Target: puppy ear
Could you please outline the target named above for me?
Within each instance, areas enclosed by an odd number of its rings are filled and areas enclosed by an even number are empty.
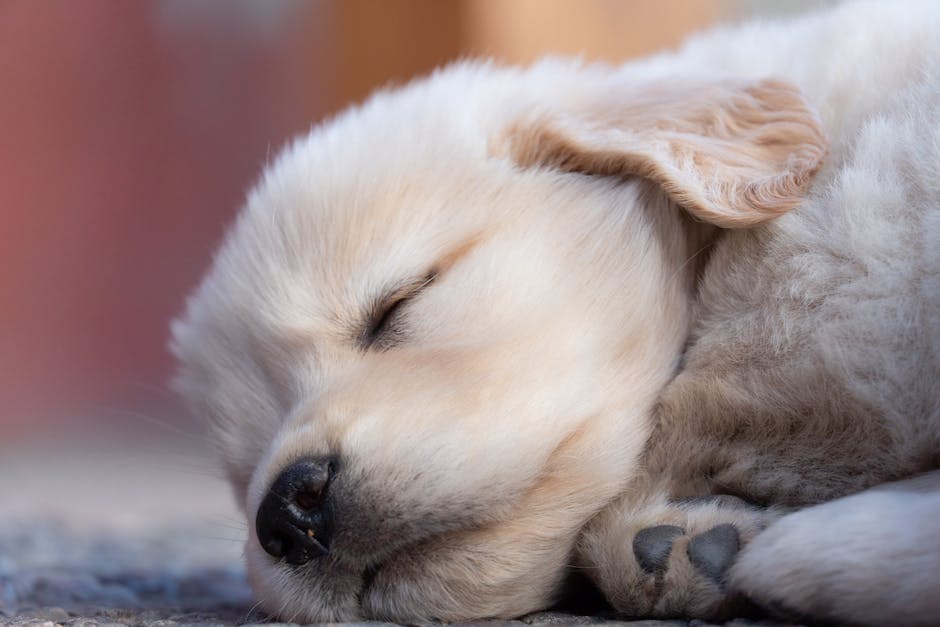
[[[773,79],[747,83],[719,82],[678,86],[646,85],[624,90],[573,113],[550,113],[515,124],[502,139],[512,159],[522,166],[545,166],[589,174],[643,177],[658,183],[673,200],[699,219],[726,228],[754,226],[782,214],[799,204],[826,152],[827,142],[817,118],[796,87]]]

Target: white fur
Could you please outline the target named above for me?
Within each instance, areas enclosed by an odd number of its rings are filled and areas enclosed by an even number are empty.
[[[782,611],[796,611],[805,616],[824,617],[868,625],[935,625],[940,613],[940,542],[940,471],[910,480],[883,486],[793,513],[775,523],[744,551],[733,568],[732,584],[758,601]]]

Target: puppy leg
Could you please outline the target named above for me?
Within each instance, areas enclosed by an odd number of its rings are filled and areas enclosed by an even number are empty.
[[[858,494],[819,505],[785,516],[756,537],[742,552],[730,572],[730,586],[770,609],[815,618],[827,618],[837,622],[877,625],[940,625],[940,470],[910,480],[880,486]]]
[[[704,497],[692,500],[671,501],[663,495],[656,495],[639,501],[622,499],[606,509],[591,521],[582,533],[575,562],[594,580],[616,611],[629,616],[713,618],[733,609],[738,599],[728,591],[726,575],[739,550],[777,516],[776,512],[750,506],[739,499],[727,496]]]

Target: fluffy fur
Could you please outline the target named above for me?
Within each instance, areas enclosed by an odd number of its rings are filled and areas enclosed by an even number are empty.
[[[915,475],[940,466],[940,12],[926,3],[885,6],[859,4],[781,24],[754,24],[708,33],[675,52],[615,68],[550,59],[525,70],[464,62],[401,89],[383,92],[293,142],[266,170],[173,333],[181,393],[207,424],[252,529],[245,545],[250,578],[265,609],[288,620],[457,620],[521,614],[551,605],[570,567],[584,568],[615,608],[626,614],[712,616],[729,611],[742,596],[778,612],[872,624],[940,622],[934,591],[940,588],[940,478]],[[293,568],[262,552],[253,529],[254,513],[274,478],[293,460],[328,453],[341,461],[330,491],[337,522],[329,556]],[[721,524],[732,524],[743,547],[727,576],[708,578],[692,565],[696,538]],[[666,523],[680,530],[663,571],[647,572],[630,549],[638,531]],[[403,297],[388,330],[371,338],[373,320]]]

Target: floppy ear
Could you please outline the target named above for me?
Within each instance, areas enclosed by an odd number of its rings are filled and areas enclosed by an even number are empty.
[[[726,228],[753,226],[775,217],[798,205],[827,151],[827,142],[816,117],[796,87],[773,79],[753,82],[719,82],[637,86],[603,98],[605,102],[591,103],[576,112],[550,113],[516,123],[502,139],[512,159],[524,166],[541,165],[590,174],[644,177],[660,185],[673,200],[701,220]]]

